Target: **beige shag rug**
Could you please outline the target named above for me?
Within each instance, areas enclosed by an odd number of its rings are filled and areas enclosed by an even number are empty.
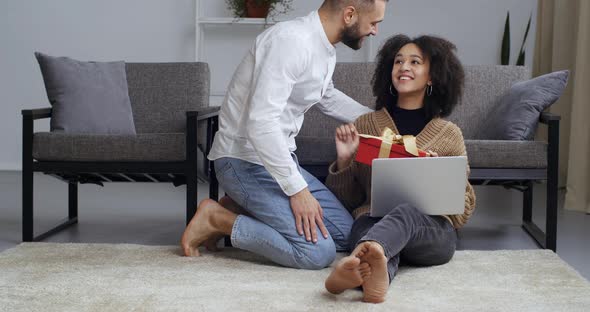
[[[426,268],[402,268],[391,286],[386,303],[377,305],[360,303],[361,291],[350,290],[337,297],[324,291],[323,282],[331,270],[309,271],[282,268],[249,253],[231,249],[216,253],[207,253],[198,258],[181,257],[179,248],[175,246],[158,247],[133,245],[26,243],[0,253],[0,311],[284,311],[590,311],[590,283],[552,252],[540,250],[504,251],[458,251],[452,261],[446,265]]]

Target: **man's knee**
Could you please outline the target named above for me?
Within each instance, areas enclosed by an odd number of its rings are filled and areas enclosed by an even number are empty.
[[[330,231],[330,234],[334,242],[336,251],[348,251],[349,249],[349,243],[352,231],[353,224],[345,224],[347,225],[342,224],[336,231]]]
[[[336,247],[334,242],[331,238],[325,239],[323,237],[319,237],[316,244],[309,242],[303,243],[298,245],[296,253],[296,260],[298,268],[302,269],[317,270],[322,269],[330,265],[334,261],[336,254]]]

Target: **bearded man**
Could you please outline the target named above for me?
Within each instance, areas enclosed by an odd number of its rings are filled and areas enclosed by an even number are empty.
[[[316,104],[323,113],[346,123],[372,111],[333,87],[332,76],[336,62],[335,44],[340,42],[356,50],[360,49],[365,37],[377,34],[377,26],[384,18],[387,0],[325,0],[319,9],[306,16],[277,24],[261,33],[234,73],[220,110],[219,126],[208,158],[213,161],[217,178],[226,195],[219,203],[209,199],[202,201],[182,237],[181,244],[185,256],[199,256],[198,247],[203,246],[213,249],[216,241],[223,235],[229,235],[233,246],[265,257],[278,264],[288,267],[306,269],[321,269],[331,264],[337,251],[348,251],[348,240],[353,220],[350,214],[327,188],[317,179],[299,166],[295,153],[295,138],[301,128],[305,112]]]

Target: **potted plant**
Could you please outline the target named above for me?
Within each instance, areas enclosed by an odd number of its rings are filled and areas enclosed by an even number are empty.
[[[502,40],[501,53],[501,65],[509,65],[510,53],[510,41],[511,43],[510,34],[510,16],[508,11],[506,18],[504,32]],[[525,46],[526,40],[529,32],[532,16],[531,12],[526,28],[523,41],[520,49],[516,63],[517,66],[525,66]]]
[[[238,18],[244,17],[259,18],[267,18],[270,11],[272,15],[288,13],[291,9],[292,0],[226,0],[227,8],[232,11],[233,15]]]

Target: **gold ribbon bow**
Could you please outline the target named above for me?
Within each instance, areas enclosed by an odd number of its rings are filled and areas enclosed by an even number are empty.
[[[379,137],[363,134],[359,134],[360,137],[377,139],[382,141],[378,157],[381,158],[389,158],[391,148],[393,144],[403,144],[407,153],[415,156],[419,156],[418,149],[416,145],[416,138],[411,135],[399,135],[394,133],[391,129],[386,127],[383,131],[381,137]]]

